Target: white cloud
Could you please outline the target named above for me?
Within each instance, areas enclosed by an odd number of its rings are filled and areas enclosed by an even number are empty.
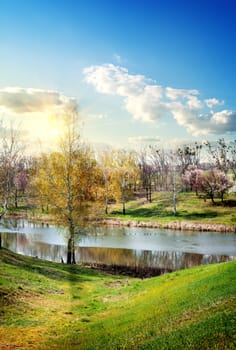
[[[236,126],[236,119],[232,119],[235,118],[236,118],[236,113],[231,112],[233,111],[226,110],[222,110],[224,111],[218,112],[214,114],[213,115],[211,119],[217,125],[222,125],[222,124],[226,125],[230,123],[234,122]]]
[[[125,97],[132,95],[140,94],[143,90],[143,89],[147,84],[149,80],[142,75],[132,75],[128,74],[128,70],[125,68],[113,65],[114,64],[107,64],[100,66],[91,66],[84,69],[85,81],[95,87],[97,91],[101,93],[117,95]]]
[[[211,110],[207,109],[222,105],[224,102],[214,98],[202,100],[199,98],[200,92],[195,89],[178,89],[170,87],[164,87],[157,85],[154,80],[149,79],[142,75],[131,75],[126,68],[109,64],[105,64],[100,66],[91,66],[84,69],[85,81],[94,86],[98,92],[108,94],[115,95],[123,97],[124,106],[134,119],[138,119],[145,122],[158,120],[166,116],[167,114],[173,116],[177,123],[185,128],[194,135],[221,134],[236,131],[236,112],[223,110],[214,114]]]
[[[189,124],[193,123],[196,118],[197,114],[197,112],[189,109],[188,106],[185,105],[180,102],[173,102],[168,104],[169,108],[174,118],[175,118],[179,125],[181,125],[185,126]]]
[[[189,97],[188,95],[188,99],[187,104],[190,109],[193,110],[201,109],[203,106],[202,102],[195,96],[190,95]]]
[[[31,88],[13,87],[8,87],[0,90],[0,108],[11,113],[20,115],[24,114],[33,113],[41,113],[57,111],[62,111],[68,108],[76,108],[76,102],[74,98],[70,98],[63,95],[56,91],[50,90],[35,89]]]
[[[229,133],[236,130],[236,112],[225,110],[216,113],[210,112],[207,114],[199,114],[195,111],[189,111],[186,107],[182,106],[178,106],[174,105],[172,112],[179,125],[183,125],[192,134],[196,136],[199,135],[218,134],[222,134]]]
[[[112,64],[106,64],[102,66],[92,66],[84,69],[85,79],[86,82],[93,85],[96,89],[99,92],[107,94],[118,95],[124,97],[125,106],[128,112],[129,112],[133,115],[135,119],[140,119],[146,121],[154,120],[159,118],[164,109],[164,105],[159,104],[163,94],[163,90],[160,86],[154,85],[150,85],[151,80],[146,78],[142,75],[129,75],[127,69],[122,67],[116,66]]]
[[[220,101],[215,98],[211,98],[209,99],[205,99],[205,104],[206,102],[207,107],[212,108],[223,105],[224,103],[224,101]]]
[[[162,88],[158,86],[146,85],[141,94],[133,95],[128,95],[125,100],[125,104],[127,111],[133,115],[135,119],[140,119],[144,121],[151,121],[159,119],[166,111],[165,104],[161,102],[162,92]]]
[[[139,136],[137,137],[129,137],[128,140],[130,143],[148,143],[159,142],[160,140],[161,139],[157,136]]]
[[[197,90],[191,89],[193,90],[181,89],[177,89],[169,87],[167,87],[166,90],[166,95],[169,99],[174,100],[176,100],[182,98],[189,98],[189,96],[199,95],[199,91]]]
[[[190,109],[199,109],[203,107],[203,105],[201,101],[197,98],[197,95],[199,95],[199,91],[197,90],[191,89],[193,90],[181,89],[176,89],[169,87],[168,86],[165,90],[166,97],[171,100],[181,100],[184,102],[185,100],[185,102]]]

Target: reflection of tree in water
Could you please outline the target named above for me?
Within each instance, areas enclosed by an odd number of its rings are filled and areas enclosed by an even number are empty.
[[[181,269],[190,268],[197,265],[222,262],[232,260],[236,260],[236,257],[232,256],[197,254],[172,251],[158,251],[136,250],[128,249],[108,248],[86,247],[76,247],[75,250],[79,263],[121,267],[147,271],[158,270],[163,272],[168,271],[173,271]],[[40,242],[36,242],[31,234],[12,233],[2,233],[3,246],[13,251],[47,260],[58,262],[66,261],[67,253],[66,245],[57,245]],[[65,242],[66,244],[66,232],[64,232]],[[79,239],[80,235],[76,235],[76,238]]]
[[[55,245],[49,244],[42,242],[36,242],[31,238],[34,237],[30,234],[18,233],[3,233],[3,246],[6,248],[16,252],[35,257],[51,261],[60,262],[61,258],[65,259],[66,255],[66,247],[61,245]]]
[[[9,234],[5,232],[3,232],[2,234],[1,232],[2,247],[15,251],[16,251],[17,247],[17,238],[16,234]]]
[[[188,268],[199,265],[204,264],[227,261],[236,259],[236,257],[232,257],[219,255],[209,255],[186,253],[171,251],[151,251],[139,250],[121,249],[113,248],[81,247],[77,249],[80,262],[90,264],[95,264],[115,266],[134,267],[138,269],[158,269],[172,271]]]
[[[28,238],[26,234],[15,234],[17,238],[17,241],[18,245],[25,247],[26,246],[30,243],[29,242]]]
[[[134,257],[133,250],[124,249],[110,248],[103,248],[83,247],[79,247],[78,250],[79,258],[80,262],[85,263],[97,263],[101,264],[114,265],[133,266],[134,264]]]

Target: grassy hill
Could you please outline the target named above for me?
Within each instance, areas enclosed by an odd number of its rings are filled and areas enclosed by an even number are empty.
[[[214,349],[236,349],[236,262],[204,266],[143,280],[118,276],[113,276],[77,266],[69,266],[62,264],[48,262],[15,254],[5,249],[0,249],[0,349],[32,349],[43,350],[47,349],[68,350],[89,349],[93,350],[100,349]]]

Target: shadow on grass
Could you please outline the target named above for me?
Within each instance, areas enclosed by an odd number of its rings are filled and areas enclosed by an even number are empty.
[[[236,207],[236,200],[224,200],[224,202],[220,204],[222,204],[222,206],[231,207]]]
[[[178,208],[177,210],[177,214],[174,216],[172,211],[168,210],[163,210],[162,208],[156,207],[154,208],[147,208],[127,209],[126,211],[126,215],[132,218],[156,218],[156,219],[161,218],[165,218],[169,217],[170,219],[175,218],[177,218],[187,220],[209,219],[218,217],[224,215],[224,213],[220,213],[216,211],[193,212],[178,211]],[[122,211],[114,211],[110,214],[118,215],[122,215]]]
[[[168,211],[164,211],[157,208],[139,208],[135,209],[127,209],[126,211],[126,215],[137,218],[139,217],[141,218],[146,217],[144,218],[159,217],[164,217],[172,215],[172,213]],[[112,211],[111,214],[118,215],[123,215],[121,211]]]
[[[180,213],[179,216],[183,218],[188,220],[192,220],[197,219],[195,220],[202,219],[206,219],[215,218],[220,216],[224,214],[222,214],[214,211],[206,211],[202,213],[195,212],[185,213]]]
[[[153,205],[153,202],[150,207],[130,207],[126,208],[126,214],[131,217],[138,218],[143,218],[164,217],[168,217],[173,215],[173,213],[169,208],[169,200],[163,200],[158,203],[159,204]],[[120,210],[115,210],[111,212],[111,214],[118,215],[122,215],[122,211]]]
[[[54,280],[66,280],[72,282],[79,282],[90,281],[90,277],[97,275],[99,274],[92,270],[84,268],[80,266],[76,265],[70,265],[50,262],[50,268],[48,261],[42,260],[41,259],[24,256],[14,253],[7,249],[1,247],[0,252],[0,261],[18,267],[25,269],[27,271],[34,273],[34,272],[45,276]]]

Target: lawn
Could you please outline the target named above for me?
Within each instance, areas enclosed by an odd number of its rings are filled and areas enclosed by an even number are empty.
[[[1,301],[0,338],[1,349],[34,349],[40,350],[55,349],[60,350],[95,349],[202,349],[236,349],[236,262],[232,262],[198,267],[143,280],[121,276],[114,276],[84,268],[78,265],[70,266],[18,255],[5,249],[0,249],[0,297]]]
[[[179,222],[185,222],[189,224],[208,224],[212,225],[217,224],[231,226],[236,226],[236,194],[231,194],[226,197],[222,204],[218,198],[214,206],[209,199],[205,200],[191,192],[179,192],[177,195],[177,215],[173,214],[173,192],[157,192],[152,195],[152,202],[148,203],[144,197],[138,198],[126,202],[126,215],[122,214],[122,203],[110,204],[109,209],[109,213],[105,215],[105,210],[104,205],[92,202],[86,217],[90,221],[97,221],[97,219],[118,219],[122,221],[131,221],[156,222],[161,225],[164,225]],[[54,223],[59,222],[57,217],[51,213],[46,212],[42,213],[39,209],[30,208],[20,205],[18,209],[12,208],[7,213],[6,217],[22,217],[26,216],[31,220],[43,222],[50,222]]]
[[[196,196],[194,193],[188,192],[181,192],[177,194],[177,214],[173,215],[173,193],[164,192],[154,193],[152,203],[146,203],[145,198],[129,201],[126,205],[126,215],[122,215],[121,205],[112,205],[108,217],[113,218],[120,218],[121,220],[156,221],[161,224],[182,221],[192,223],[220,224],[227,225],[236,225],[236,195],[231,194],[222,204],[220,200],[216,200],[216,205],[213,205],[210,200],[205,200]]]

